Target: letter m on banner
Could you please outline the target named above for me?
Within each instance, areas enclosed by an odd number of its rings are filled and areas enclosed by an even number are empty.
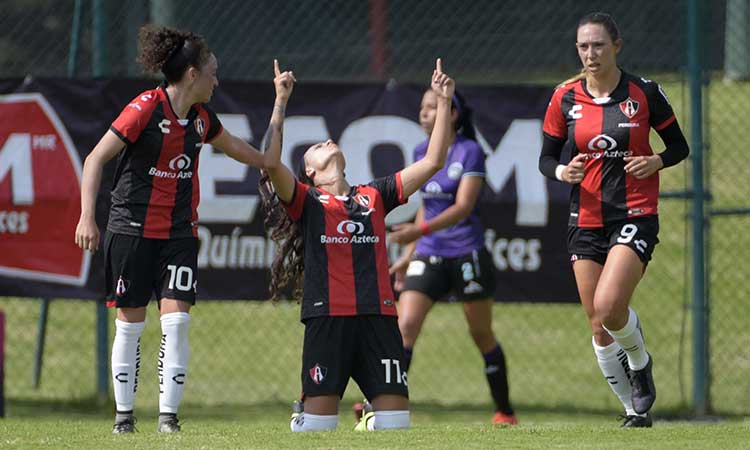
[[[80,286],[85,284],[88,273],[90,255],[77,247],[74,242],[74,235],[80,212],[81,161],[71,139],[54,110],[40,93],[0,96],[0,247],[0,275]]]

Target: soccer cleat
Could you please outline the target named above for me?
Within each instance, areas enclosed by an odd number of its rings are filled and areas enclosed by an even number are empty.
[[[506,414],[500,411],[496,411],[492,419],[492,424],[505,425],[517,425],[518,421],[515,414]]]
[[[354,405],[353,409],[358,421],[354,429],[356,431],[370,431],[368,426],[375,418],[375,414],[372,405],[365,400],[363,404],[359,403]],[[358,408],[358,405],[361,405],[361,408]]]
[[[631,427],[636,428],[648,428],[652,427],[652,419],[651,415],[647,413],[645,416],[633,415],[620,416],[619,419],[623,421],[621,428],[627,428]]]
[[[159,414],[159,421],[157,429],[157,432],[162,433],[176,433],[181,431],[181,427],[178,423],[179,420],[177,419],[176,414]]]
[[[649,353],[649,360],[646,366],[640,370],[631,370],[631,376],[632,398],[633,408],[637,414],[642,414],[648,412],[654,404],[656,397],[656,392],[654,384],[652,369],[653,358]]]
[[[135,428],[136,418],[132,416],[115,423],[113,427],[112,434],[122,434],[133,433],[138,430]]]
[[[292,410],[291,419],[295,418],[304,412],[304,403],[300,400],[295,400],[292,406]]]

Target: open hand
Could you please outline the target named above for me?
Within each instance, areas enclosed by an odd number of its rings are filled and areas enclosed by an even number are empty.
[[[436,67],[432,74],[431,89],[440,97],[452,100],[455,89],[455,81],[442,71],[442,62],[441,58],[437,58],[436,63]]]
[[[281,72],[279,66],[278,60],[274,59],[274,83],[277,99],[285,101],[289,98],[292,92],[294,84],[296,81],[292,71],[287,71]]]

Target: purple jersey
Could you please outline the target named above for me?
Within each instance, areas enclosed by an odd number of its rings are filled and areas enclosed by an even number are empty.
[[[454,204],[461,179],[466,176],[486,177],[485,154],[478,143],[461,135],[457,135],[456,140],[448,151],[445,167],[440,170],[421,187],[424,214],[424,218],[427,222]],[[478,202],[469,216],[450,227],[439,230],[421,238],[417,242],[416,252],[422,255],[452,258],[467,254],[484,246],[484,228],[478,216]],[[414,160],[420,160],[425,156],[429,140],[415,147]]]

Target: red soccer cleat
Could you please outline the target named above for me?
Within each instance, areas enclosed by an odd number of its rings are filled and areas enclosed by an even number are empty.
[[[517,425],[518,421],[515,415],[513,414],[510,415],[497,411],[492,419],[492,424],[507,425]]]

